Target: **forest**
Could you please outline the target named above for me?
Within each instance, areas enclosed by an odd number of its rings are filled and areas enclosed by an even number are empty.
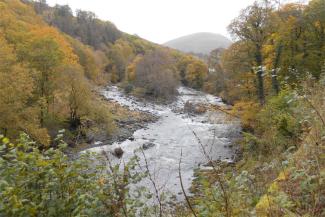
[[[218,48],[203,58],[181,52],[120,31],[112,22],[100,20],[93,12],[78,10],[74,13],[68,5],[49,6],[45,0],[0,0],[0,216],[132,216],[219,217],[246,216],[271,217],[275,216],[300,217],[325,216],[325,4],[325,0],[311,0],[307,3],[281,3],[271,0],[259,0],[241,11],[227,27],[235,42],[227,48]],[[109,85],[117,85],[128,95],[159,104],[166,104],[174,101],[180,85],[221,97],[230,108],[214,108],[232,118],[240,118],[241,136],[236,143],[240,150],[236,162],[209,161],[210,171],[198,171],[189,196],[183,191],[185,200],[171,202],[164,199],[164,192],[150,192],[146,189],[136,189],[136,195],[130,185],[152,176],[147,172],[141,173],[135,169],[140,157],[136,155],[128,162],[124,162],[123,168],[112,163],[111,156],[104,153],[85,153],[72,160],[70,152],[98,135],[112,138],[122,130],[121,121],[135,114],[104,99],[99,91]],[[155,203],[145,203],[142,198],[154,199]]]

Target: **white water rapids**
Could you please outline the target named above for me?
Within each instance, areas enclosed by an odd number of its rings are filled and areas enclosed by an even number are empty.
[[[145,128],[136,131],[133,136],[134,140],[127,140],[123,142],[89,149],[89,151],[99,152],[104,150],[111,151],[118,147],[122,148],[124,152],[122,159],[113,159],[117,162],[121,160],[126,161],[134,156],[134,150],[146,144],[154,144],[154,146],[144,150],[148,163],[150,172],[160,191],[168,191],[180,198],[182,197],[179,177],[178,172],[178,166],[181,150],[183,154],[181,168],[183,183],[187,192],[193,179],[194,169],[201,167],[208,162],[207,158],[203,153],[202,145],[211,158],[215,160],[224,160],[231,161],[234,156],[233,152],[229,146],[235,138],[238,138],[240,131],[239,121],[231,120],[222,112],[209,112],[199,115],[190,115],[182,111],[187,100],[193,104],[203,104],[222,105],[221,99],[217,97],[198,91],[189,88],[181,87],[178,89],[179,95],[174,103],[167,105],[159,105],[151,103],[144,103],[139,101],[135,98],[126,95],[116,87],[110,87],[105,90],[104,95],[108,100],[114,101],[133,110],[143,111],[151,113],[159,117],[158,121],[151,123]],[[150,188],[151,183],[148,180],[143,182],[146,186]],[[195,133],[199,137],[200,143],[196,137]],[[140,162],[144,163],[143,158]]]

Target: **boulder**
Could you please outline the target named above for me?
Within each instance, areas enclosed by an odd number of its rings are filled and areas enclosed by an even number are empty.
[[[143,150],[147,150],[155,146],[155,144],[151,142],[146,142],[148,143],[144,143],[142,146]]]
[[[208,111],[206,110],[208,110],[206,105],[202,104],[194,104],[188,101],[187,101],[184,106],[184,111],[191,114],[202,114],[206,112]]]
[[[133,141],[136,139],[132,136],[128,138],[128,140]]]
[[[196,107],[195,105],[194,112],[196,114],[202,114],[206,112],[207,112],[207,107],[203,105],[197,105]]]
[[[118,147],[119,148],[115,148],[112,153],[115,157],[120,158],[123,156],[124,152],[122,148]]]

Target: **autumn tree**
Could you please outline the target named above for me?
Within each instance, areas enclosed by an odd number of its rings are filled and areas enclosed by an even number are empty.
[[[306,40],[308,43],[304,42],[306,43],[307,60],[306,63],[308,68],[316,78],[320,78],[320,74],[322,66],[325,62],[325,0],[311,0],[308,5],[304,11],[305,19],[308,25],[306,25]]]
[[[226,77],[224,70],[222,69],[221,60],[224,49],[222,48],[218,48],[216,49],[211,51],[208,57],[208,65],[209,71],[206,83],[204,85],[204,90],[208,92],[218,94],[223,90],[225,89],[225,85]]]
[[[192,61],[193,57],[189,55],[185,55],[181,57],[180,57],[177,62],[176,66],[180,76],[180,80],[183,85],[187,86],[188,84],[186,77],[187,69],[187,67],[191,61]]]
[[[185,76],[188,83],[191,87],[198,89],[202,88],[208,72],[208,68],[206,64],[202,61],[197,59],[194,59],[193,61],[188,64],[186,70],[186,74]]]
[[[120,38],[121,32],[111,23],[107,21],[105,22],[98,19],[94,13],[87,11],[78,10],[76,13],[76,22],[75,31],[72,36],[76,37],[80,37],[82,42],[88,45],[90,45],[97,49],[98,49],[103,45],[108,45],[109,43],[113,43]]]
[[[127,67],[126,71],[127,81],[129,82],[133,82],[136,78],[136,68],[140,61],[142,60],[143,56],[141,55],[137,55],[133,60]]]
[[[37,13],[43,13],[45,9],[46,10],[47,8],[47,4],[46,0],[35,0],[34,3],[34,7]],[[29,2],[32,0],[24,0],[23,1]]]
[[[111,79],[113,83],[120,82],[126,79],[126,71],[127,65],[131,62],[134,57],[134,54],[133,49],[128,42],[122,39],[120,39],[116,41],[116,42],[109,50],[108,55],[109,59],[109,63],[106,68],[108,72],[112,73],[112,79]]]
[[[103,53],[101,56],[100,51],[96,52],[90,47],[85,45],[78,41],[71,38],[69,38],[69,40],[73,48],[74,53],[78,56],[79,62],[79,63],[83,68],[86,77],[90,80],[95,82],[96,83],[100,83],[101,81],[101,75],[104,71],[104,67],[108,61],[106,56]]]
[[[31,67],[39,72],[37,76],[37,90],[39,94],[39,101],[41,109],[40,122],[43,127],[44,125],[44,120],[49,111],[49,106],[53,99],[54,84],[53,80],[56,76],[56,72],[57,68],[61,63],[63,59],[63,52],[59,49],[59,45],[53,40],[49,38],[41,38],[33,41],[28,48],[28,50],[32,50],[35,52],[26,52],[26,57]]]
[[[177,91],[176,89],[178,85],[178,81],[173,63],[168,55],[165,51],[158,50],[151,52],[147,53],[143,58],[137,65],[135,70],[136,74],[135,85],[143,88],[146,90],[146,94],[150,95],[154,97],[161,97],[167,99],[175,95]]]
[[[176,66],[179,73],[180,78],[181,82],[183,85],[192,87],[198,89],[202,88],[205,80],[207,78],[208,68],[206,64],[201,60],[191,55],[182,55],[177,61]]]
[[[303,54],[306,50],[305,45],[305,23],[303,18],[303,14],[304,6],[299,4],[287,4],[282,7],[277,11],[277,15],[279,18],[277,24],[277,31],[273,34],[272,38],[274,43],[274,49],[280,49],[281,45],[281,53],[278,60],[276,54],[274,57],[273,65],[279,65],[279,76],[282,76],[282,78],[287,77],[286,81],[291,84],[295,84],[304,76],[305,72],[305,59],[307,53]]]
[[[248,7],[242,11],[240,15],[230,24],[228,28],[232,35],[233,35],[237,38],[253,45],[254,47],[255,62],[257,81],[258,97],[261,104],[265,104],[265,97],[263,76],[264,76],[263,54],[262,49],[266,42],[270,32],[270,24],[269,20],[271,11],[271,8],[267,5],[256,1],[253,5]]]
[[[24,65],[20,64],[17,59],[13,49],[2,36],[0,32],[0,89],[0,133],[10,136],[17,136],[17,131],[23,131],[29,134],[38,141],[44,144],[48,144],[49,140],[46,129],[41,129],[38,123],[37,113],[35,107],[29,104],[32,97],[33,92],[35,88],[35,84],[31,75]]]
[[[62,31],[70,35],[73,35],[76,30],[75,31],[76,24],[75,17],[74,19],[73,13],[71,9],[68,5],[56,5],[53,10],[53,12],[51,24],[57,27]]]
[[[224,89],[219,94],[224,98],[230,103],[233,103],[241,99],[250,100],[256,96],[255,91],[255,79],[254,72],[252,68],[255,58],[253,54],[254,48],[251,44],[248,44],[242,41],[238,41],[233,44],[227,49],[222,53],[221,60],[221,66],[224,73],[225,78],[225,82]]]

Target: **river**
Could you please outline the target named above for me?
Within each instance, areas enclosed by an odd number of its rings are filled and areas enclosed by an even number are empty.
[[[231,145],[240,134],[240,125],[238,120],[232,120],[224,113],[220,111],[210,111],[200,114],[189,114],[184,111],[184,106],[186,102],[196,105],[201,104],[222,106],[223,104],[220,98],[198,91],[183,86],[178,89],[179,94],[176,100],[172,103],[167,105],[163,105],[151,103],[145,103],[125,94],[116,87],[112,86],[107,88],[103,93],[106,98],[127,107],[131,110],[135,110],[147,112],[158,116],[158,121],[148,124],[145,128],[135,131],[132,138],[119,143],[88,149],[95,152],[106,151],[111,151],[118,147],[122,148],[124,153],[121,159],[115,158],[114,162],[123,161],[127,161],[134,156],[134,151],[145,144],[145,149],[144,151],[152,178],[155,182],[160,191],[168,191],[180,198],[182,197],[178,169],[179,160],[182,152],[182,160],[181,169],[184,188],[188,191],[192,182],[195,168],[203,167],[208,161],[203,152],[203,148],[212,160],[219,160],[232,161],[234,157],[234,152]],[[142,183],[150,188],[151,183],[148,179]],[[142,158],[140,162],[144,164],[144,158],[141,154]],[[145,168],[143,164],[141,168]]]

